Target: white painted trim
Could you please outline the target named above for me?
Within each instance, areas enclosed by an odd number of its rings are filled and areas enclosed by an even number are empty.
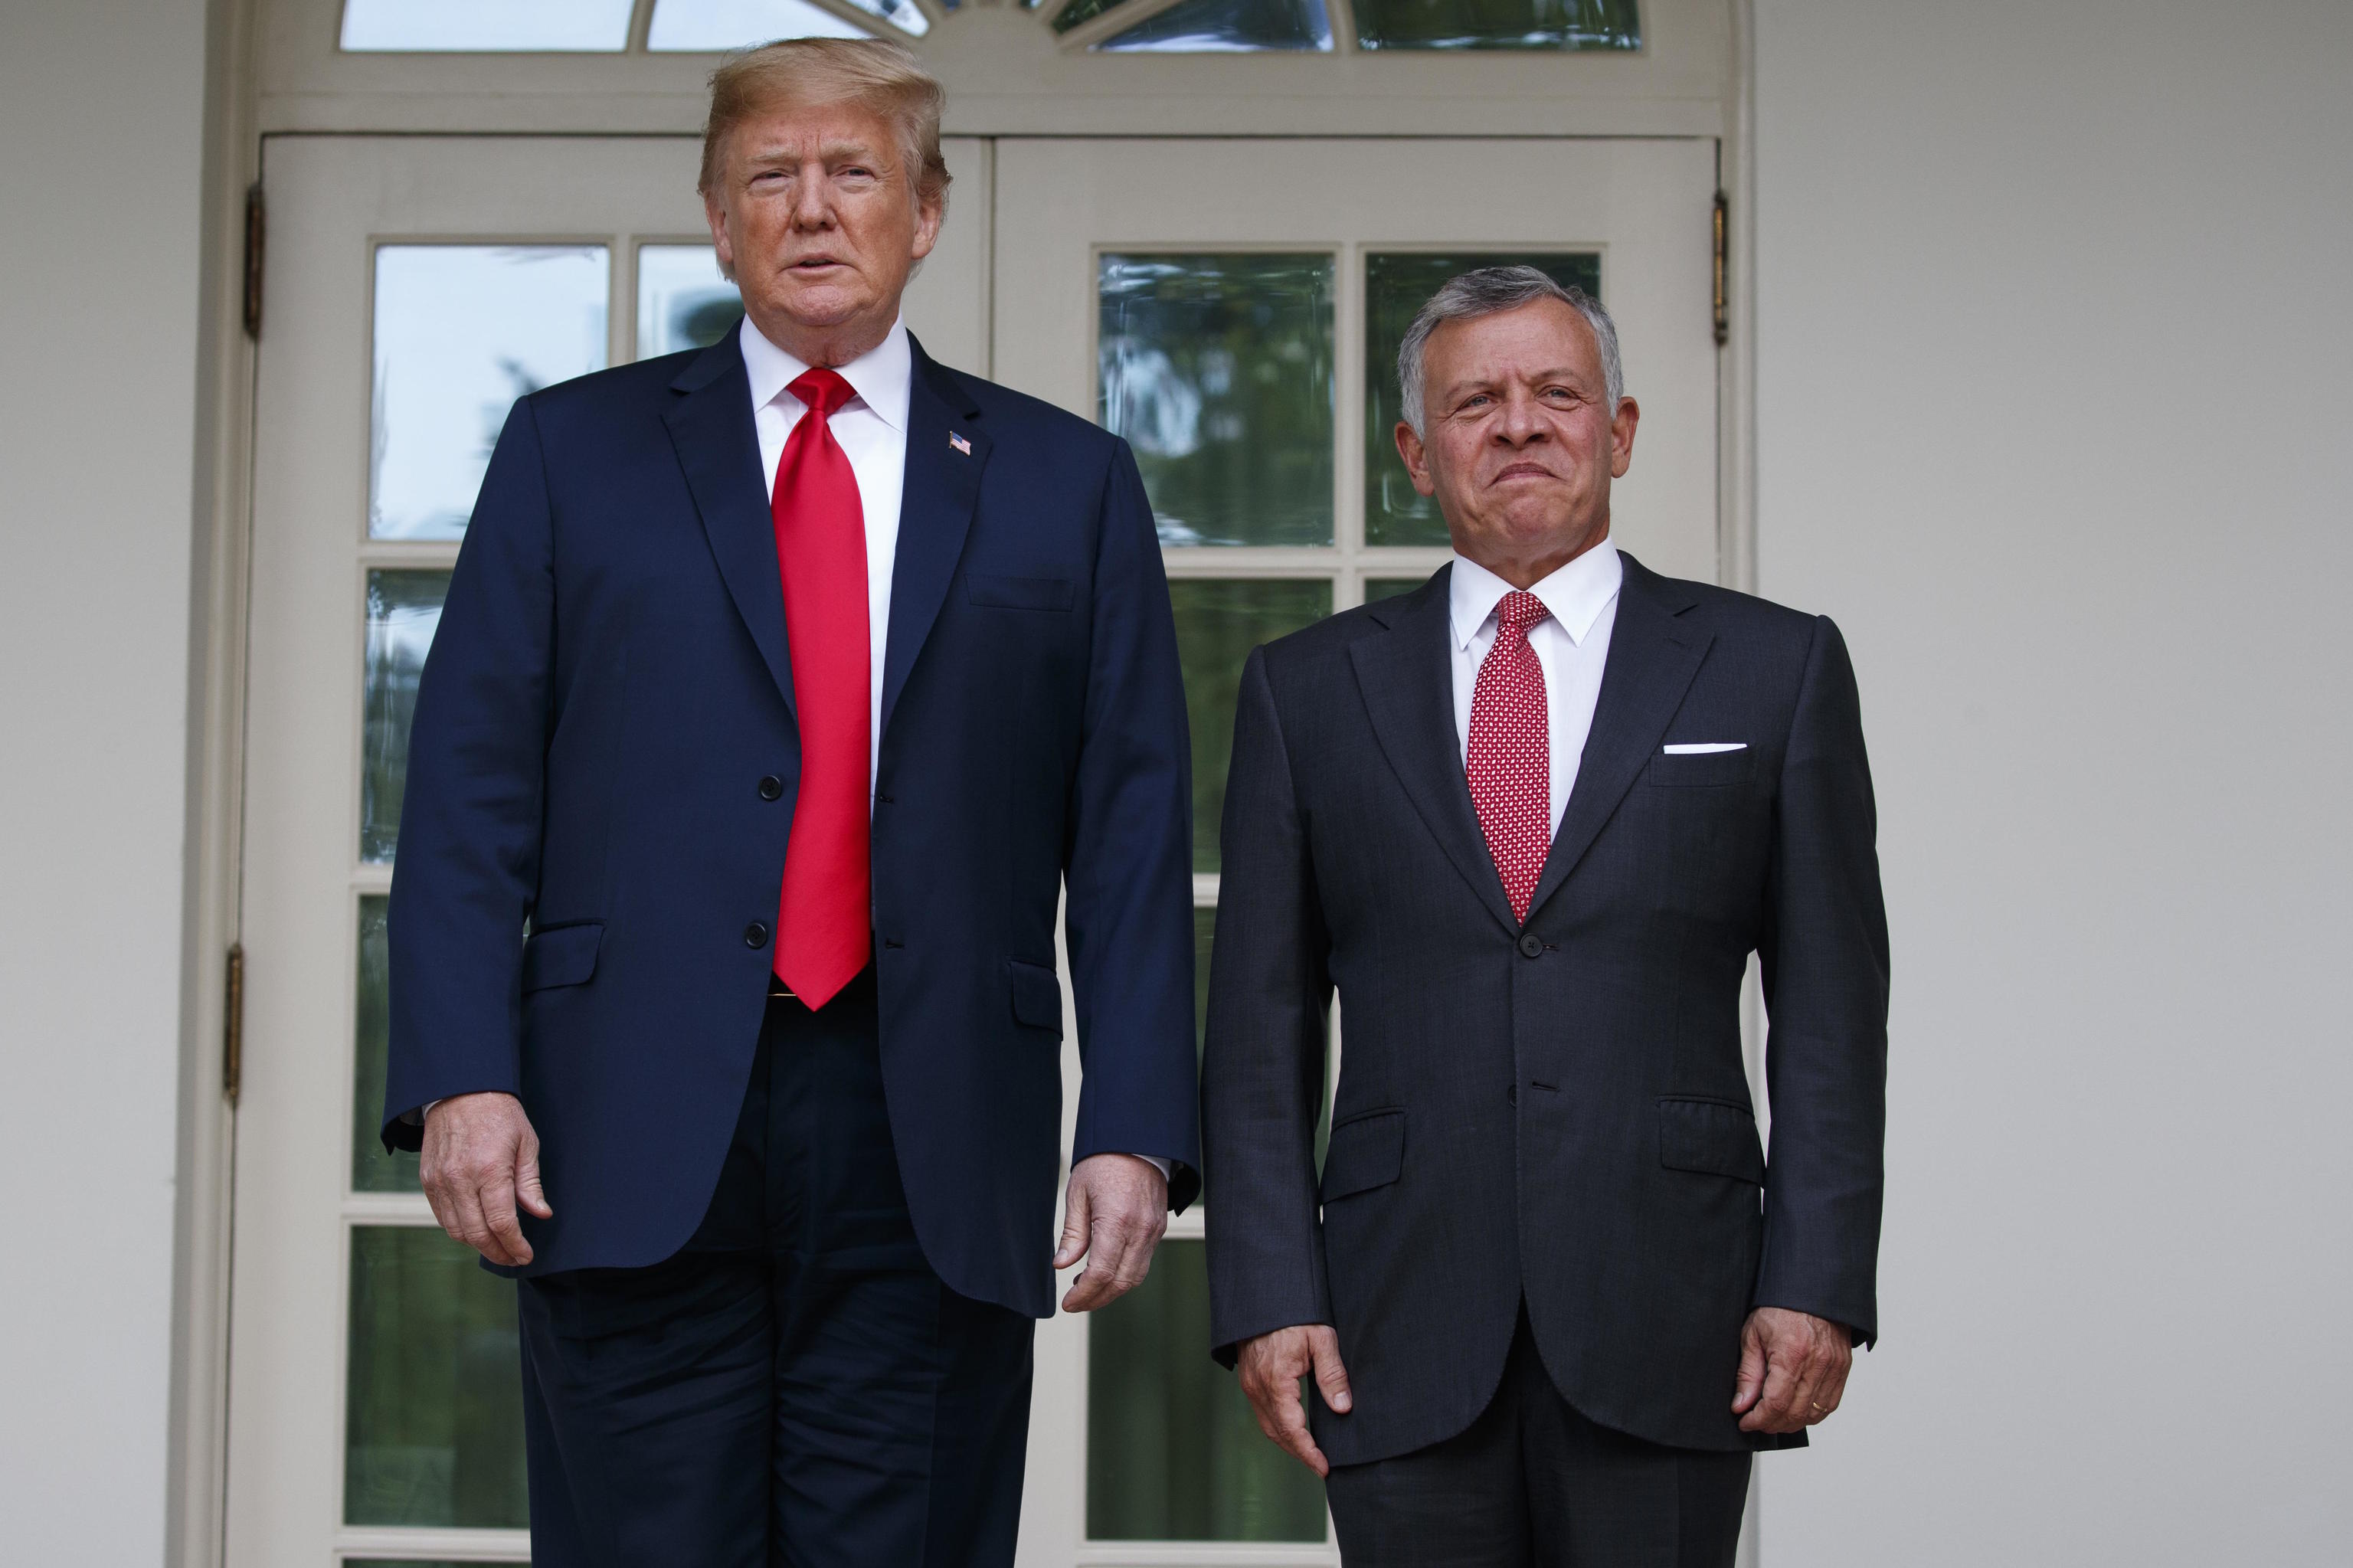
[[[254,345],[243,334],[245,191],[258,175],[256,39],[258,0],[218,0],[207,17],[206,128],[202,161],[198,431],[191,488],[193,561],[184,911],[182,927],[182,1013],[164,1557],[175,1568],[218,1568],[223,1557],[235,1117],[222,1090],[227,951],[239,933],[244,705],[248,586]]]

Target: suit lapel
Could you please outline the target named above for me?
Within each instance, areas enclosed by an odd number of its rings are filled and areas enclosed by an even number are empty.
[[[1449,567],[1402,602],[1383,635],[1360,638],[1349,647],[1358,682],[1381,749],[1425,823],[1485,906],[1507,930],[1519,929],[1475,814],[1458,744],[1449,643]]]
[[[664,417],[722,577],[790,714],[794,706],[786,620],[771,513],[767,501],[748,381],[737,334],[731,330],[688,366],[670,387],[679,396]]]
[[[1677,618],[1695,601],[1629,556],[1622,556],[1624,576],[1596,709],[1571,795],[1530,905],[1530,920],[1566,880],[1655,754],[1713,640],[1712,634],[1687,625]]]
[[[989,440],[978,427],[978,411],[958,383],[910,339],[913,357],[902,516],[894,561],[881,700],[881,726],[886,735],[899,697],[936,620],[961,556],[976,503],[981,475],[989,455]]]

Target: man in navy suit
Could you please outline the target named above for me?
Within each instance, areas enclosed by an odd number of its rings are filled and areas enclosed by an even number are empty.
[[[387,1143],[417,1148],[435,1215],[497,1269],[519,1277],[534,1563],[560,1564],[1006,1564],[1013,1557],[1036,1319],[1052,1311],[1053,1269],[1087,1262],[1063,1307],[1097,1308],[1142,1279],[1166,1219],[1197,1192],[1187,741],[1172,618],[1148,503],[1124,444],[1072,416],[933,363],[900,323],[900,295],[944,214],[939,88],[903,50],[881,43],[803,39],[734,57],[715,76],[701,184],[720,261],[743,291],[746,320],[713,346],[552,387],[517,403],[491,460],[418,694],[395,891]],[[1060,1250],[1054,1241],[1063,1011],[1053,927],[1062,889],[1084,1075]]]

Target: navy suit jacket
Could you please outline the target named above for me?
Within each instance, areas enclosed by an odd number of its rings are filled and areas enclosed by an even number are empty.
[[[474,1090],[518,1094],[540,1134],[551,1221],[522,1220],[536,1256],[520,1274],[652,1264],[674,1253],[703,1217],[741,1106],[764,1017],[772,950],[748,929],[775,921],[799,769],[792,674],[771,521],[744,362],[733,333],[711,348],[613,369],[536,392],[515,404],[491,461],[417,694],[391,911],[391,1030],[385,1140],[415,1148],[419,1105]],[[1112,1150],[1171,1159],[1178,1207],[1198,1190],[1188,742],[1173,622],[1150,507],[1125,443],[1062,410],[935,364],[916,346],[885,669],[871,857],[881,1062],[893,1135],[916,1231],[931,1265],[957,1292],[1039,1317],[1050,1312],[1060,1149],[1062,993],[1054,961],[1057,900],[1067,882],[1067,937],[1084,1072],[1072,1159]]]

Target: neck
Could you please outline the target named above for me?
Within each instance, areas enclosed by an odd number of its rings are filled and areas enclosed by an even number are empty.
[[[837,369],[872,351],[884,341],[898,318],[897,301],[878,313],[865,313],[842,322],[815,326],[755,309],[747,309],[755,327],[770,343],[809,366]]]
[[[1572,540],[1547,542],[1546,546],[1529,551],[1503,553],[1493,541],[1455,538],[1455,551],[1518,589],[1527,590],[1605,540],[1609,531],[1606,517],[1598,529],[1581,533]]]

